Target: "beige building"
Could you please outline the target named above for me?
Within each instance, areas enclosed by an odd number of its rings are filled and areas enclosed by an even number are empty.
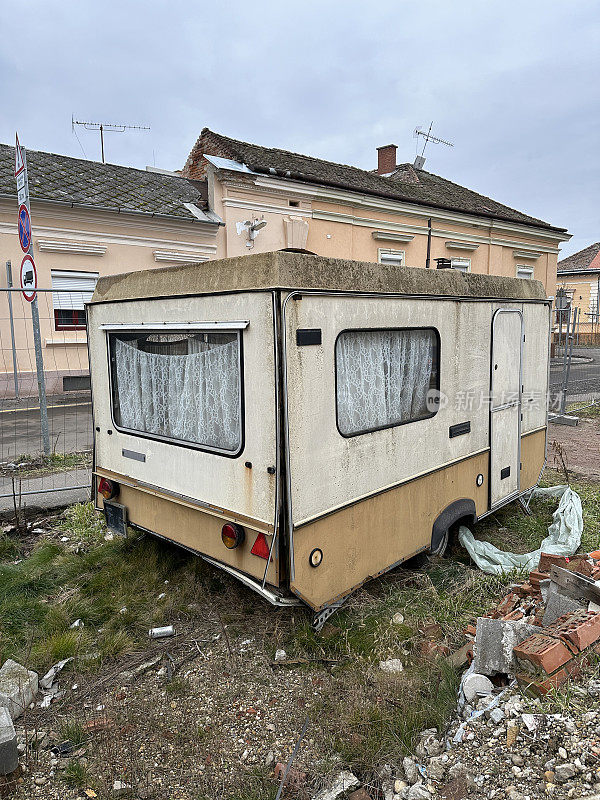
[[[557,279],[557,290],[562,289],[566,294],[573,308],[578,308],[580,313],[580,332],[591,331],[592,327],[596,329],[600,321],[599,314],[600,258],[600,241],[558,262]]]
[[[257,146],[223,136],[205,128],[191,151],[182,174],[192,178],[207,179],[209,207],[226,223],[217,236],[219,258],[286,248],[303,249],[326,256],[421,267],[436,267],[439,258],[460,271],[540,279],[549,295],[554,295],[557,257],[560,243],[571,238],[567,231],[545,223],[410,164],[397,164],[395,144],[377,148],[377,168],[371,172],[285,151]]]
[[[555,294],[558,245],[570,238],[569,233],[409,164],[397,164],[395,145],[377,148],[377,168],[371,171],[231,139],[204,128],[180,174],[156,169],[139,170],[29,150],[28,154],[33,240],[39,287],[56,292],[39,292],[43,354],[49,393],[67,389],[64,379],[88,374],[84,309],[99,276],[155,267],[285,249],[304,250],[325,256],[416,267],[450,266],[461,271],[540,279],[549,295]],[[0,144],[0,276],[5,287],[4,261],[12,261],[13,283],[18,283],[22,254],[18,240],[14,148]],[[29,306],[18,293],[13,296],[18,369],[23,395],[37,392]],[[0,293],[0,398],[11,395],[13,365],[6,292]]]
[[[217,256],[217,232],[222,222],[208,208],[205,182],[183,179],[179,175],[133,169],[30,150],[27,154],[31,207],[33,247],[39,287],[58,291],[38,293],[42,346],[48,392],[59,392],[66,388],[65,381],[88,373],[84,305],[90,298],[99,276],[193,261],[201,262]],[[18,285],[22,253],[18,239],[16,192],[14,173],[14,148],[0,144],[0,285],[6,287],[5,261],[11,261],[14,285]],[[12,293],[16,351],[21,395],[26,396],[37,392],[31,325],[31,309],[20,293]],[[13,364],[7,292],[0,294],[0,398],[13,395]]]

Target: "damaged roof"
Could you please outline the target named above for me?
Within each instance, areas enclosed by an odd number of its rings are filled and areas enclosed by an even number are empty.
[[[38,151],[26,150],[30,196],[31,200],[42,200],[125,213],[132,213],[171,217],[189,221],[219,222],[219,218],[208,210],[206,198],[206,186],[204,182],[176,176]],[[0,144],[0,196],[16,198],[16,186],[14,174],[15,148],[8,145]],[[185,206],[192,203],[194,210]]]
[[[204,174],[205,164],[204,154],[228,158],[244,164],[252,170],[310,183],[314,183],[406,202],[522,224],[557,232],[564,233],[567,229],[554,227],[548,223],[518,211],[427,171],[417,170],[410,164],[400,164],[390,176],[384,176],[352,166],[328,161],[275,148],[268,148],[234,139],[204,128],[188,158],[183,173],[197,178]]]
[[[573,273],[587,271],[600,271],[600,242],[597,242],[558,262],[557,269],[558,274],[565,273]]]

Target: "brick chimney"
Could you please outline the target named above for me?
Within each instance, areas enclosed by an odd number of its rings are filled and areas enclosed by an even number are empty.
[[[377,147],[378,157],[378,165],[377,172],[381,175],[393,172],[396,168],[396,157],[397,145],[393,144]]]

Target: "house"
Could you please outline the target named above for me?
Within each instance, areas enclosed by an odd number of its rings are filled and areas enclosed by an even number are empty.
[[[560,261],[557,270],[557,290],[562,289],[566,294],[572,307],[579,309],[580,317],[580,332],[588,332],[600,322],[599,313],[600,259],[600,242],[597,242]]]
[[[84,303],[90,299],[98,276],[192,261],[201,262],[217,255],[217,232],[222,222],[207,206],[206,182],[185,179],[176,174],[157,170],[142,170],[27,150],[34,255],[40,288],[57,292],[38,292],[42,346],[48,393],[62,391],[65,378],[88,373]],[[11,261],[13,284],[18,285],[22,252],[18,241],[16,188],[14,174],[14,147],[0,145],[0,285],[6,287],[5,262]],[[30,310],[21,294],[12,293],[20,391],[23,396],[37,393]],[[9,328],[9,312],[6,291],[0,294],[0,398],[14,394],[12,351]]]
[[[555,294],[558,245],[571,237],[567,231],[510,208],[411,164],[398,164],[395,144],[377,148],[377,168],[369,171],[287,151],[250,144],[203,129],[180,173],[151,168],[143,170],[27,150],[34,251],[40,290],[38,300],[48,393],[65,390],[65,378],[88,374],[84,309],[99,276],[168,265],[284,249],[303,250],[330,257],[421,267],[450,266],[461,271],[540,279],[549,294]],[[4,261],[12,262],[13,283],[17,283],[22,256],[17,233],[17,209],[13,147],[0,144],[0,278],[5,279]],[[18,368],[23,395],[36,394],[35,363],[28,305],[16,292],[13,297]],[[3,291],[0,327],[0,397],[11,396],[13,366],[7,293]]]
[[[217,233],[218,257],[288,248],[306,250],[325,256],[411,266],[434,267],[440,262],[462,271],[540,279],[551,296],[555,291],[556,266],[560,243],[571,238],[565,231],[410,164],[397,164],[397,147],[392,144],[377,148],[377,168],[371,171],[277,149],[267,148],[233,139],[204,128],[188,157],[181,174],[192,179],[208,181],[208,206],[226,223]]]

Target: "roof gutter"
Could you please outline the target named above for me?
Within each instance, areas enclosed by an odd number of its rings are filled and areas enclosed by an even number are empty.
[[[69,207],[74,209],[79,208],[91,210],[103,211],[120,214],[129,214],[162,219],[177,220],[183,222],[189,222],[200,223],[209,225],[224,226],[225,224],[222,220],[216,221],[208,220],[200,220],[191,214],[189,218],[171,214],[164,214],[153,212],[147,212],[128,209],[115,208],[96,205],[43,198],[30,197],[31,202],[36,202],[52,204]],[[0,199],[5,199],[16,200],[16,194],[0,193]]]
[[[409,202],[426,207],[455,212],[459,212],[468,215],[500,220],[511,223],[523,225],[562,234],[568,234],[567,229],[526,221],[519,221],[497,214],[467,211],[448,205],[432,202],[425,202],[412,198],[402,198],[387,192],[376,190],[361,191],[354,189],[349,189],[348,185],[341,182],[322,179],[291,170],[281,170],[271,167],[265,167],[248,163],[240,159],[244,163],[254,172],[301,181],[307,183],[317,184],[359,193],[381,197],[387,199],[404,202]]]

